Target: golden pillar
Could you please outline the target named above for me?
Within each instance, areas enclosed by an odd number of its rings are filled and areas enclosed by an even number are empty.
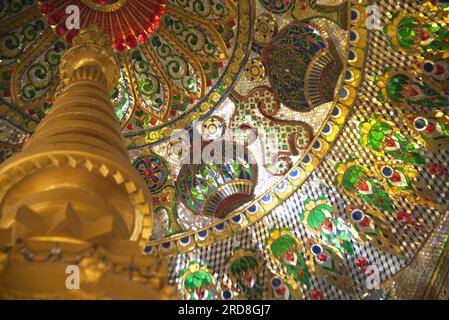
[[[119,78],[118,68],[109,41],[98,29],[82,30],[71,48],[65,53],[60,64],[60,73],[65,89],[56,99],[53,107],[39,125],[21,153],[9,159],[0,168],[0,298],[128,298],[157,299],[174,297],[174,292],[167,284],[167,265],[155,258],[142,256],[142,249],[151,234],[152,226],[151,194],[143,180],[133,168],[129,160],[125,144],[108,93],[113,89]]]

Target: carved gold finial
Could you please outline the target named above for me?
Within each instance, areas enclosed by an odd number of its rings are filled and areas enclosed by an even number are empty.
[[[78,82],[86,78],[95,82],[107,82],[107,87],[109,91],[113,90],[119,79],[119,70],[111,45],[111,40],[109,36],[105,34],[95,25],[87,29],[82,29],[78,35],[73,40],[74,46],[66,52],[62,57],[60,67],[60,76],[66,87],[75,81]],[[102,78],[101,72],[106,79]],[[76,79],[72,79],[75,74]],[[75,73],[76,69],[79,72]]]

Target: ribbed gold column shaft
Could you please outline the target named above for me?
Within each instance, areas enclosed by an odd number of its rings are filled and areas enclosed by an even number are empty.
[[[49,148],[54,150],[56,148],[85,151],[94,148],[99,149],[97,153],[117,157],[123,161],[128,161],[128,157],[118,121],[115,116],[112,104],[108,95],[106,83],[101,81],[97,82],[86,74],[86,78],[81,77],[77,79],[65,89],[64,93],[57,98],[53,107],[36,129],[32,137],[23,149],[24,154],[44,150]],[[94,66],[87,66],[93,72],[100,71]]]

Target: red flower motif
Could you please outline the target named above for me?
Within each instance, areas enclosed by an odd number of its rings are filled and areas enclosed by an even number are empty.
[[[324,252],[322,254],[317,257],[317,259],[323,262],[325,262],[327,260],[328,254]]]
[[[406,220],[407,222],[410,221],[409,215],[410,216],[407,212],[400,212],[399,214],[398,212],[397,218],[399,218],[397,219],[401,221]]]
[[[284,295],[286,293],[286,289],[285,286],[282,286],[277,289],[276,290],[277,293],[281,295]]]
[[[356,266],[360,268],[362,273],[365,273],[366,269],[366,267],[370,266],[369,265],[369,263],[366,259],[362,258],[360,258],[356,260]]]
[[[367,227],[369,225],[370,221],[371,220],[367,217],[363,217],[365,218],[358,224],[362,227]]]
[[[323,292],[322,292],[318,290],[315,290],[311,292],[311,296],[312,300],[324,300],[324,296]]]
[[[391,181],[395,182],[399,182],[401,179],[399,172],[395,171],[392,178],[391,177]]]
[[[429,166],[429,171],[432,175],[436,175],[436,176],[440,177],[444,176],[449,177],[449,173],[448,172],[442,165],[437,164],[433,164]]]

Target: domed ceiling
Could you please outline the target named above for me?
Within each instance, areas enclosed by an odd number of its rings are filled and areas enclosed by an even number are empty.
[[[0,161],[18,152],[64,88],[57,72],[60,58],[78,32],[67,28],[65,23],[71,14],[65,9],[72,4],[79,8],[81,28],[95,24],[112,39],[116,59],[120,67],[120,80],[110,95],[128,147],[131,160],[153,194],[154,229],[144,254],[171,257],[171,280],[187,298],[242,298],[305,299],[359,298],[366,294],[366,268],[376,265],[383,281],[390,279],[415,257],[436,226],[445,219],[448,204],[449,88],[448,54],[449,50],[448,12],[428,1],[375,0],[381,19],[374,28],[367,28],[368,0],[294,0],[290,1],[248,0],[82,0],[68,1],[2,0],[0,4]],[[230,150],[231,159],[220,156],[218,166],[206,157],[217,158],[217,150]]]

